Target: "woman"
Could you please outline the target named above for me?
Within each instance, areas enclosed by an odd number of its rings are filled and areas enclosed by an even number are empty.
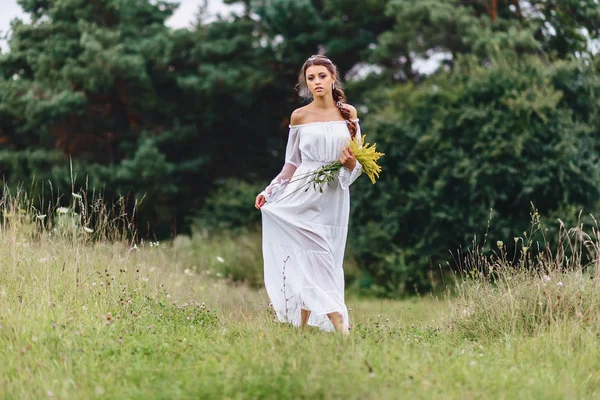
[[[353,106],[342,103],[345,99],[335,65],[326,56],[314,55],[305,62],[300,73],[298,86],[302,96],[312,98],[312,102],[294,111],[291,116],[290,130],[283,169],[267,188],[256,197],[255,206],[262,210],[264,271],[266,289],[279,320],[304,328],[308,324],[324,330],[348,333],[348,312],[344,302],[344,287],[343,260],[348,228],[349,208],[349,185],[361,174],[361,167],[348,147],[348,139],[361,136],[356,110]],[[310,178],[306,174],[339,159],[343,166],[335,180],[322,186],[322,192],[311,187],[306,192],[305,187]]]

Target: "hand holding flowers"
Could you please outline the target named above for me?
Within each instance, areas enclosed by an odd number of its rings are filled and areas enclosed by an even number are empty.
[[[379,176],[381,168],[377,163],[378,159],[385,154],[376,151],[376,144],[365,143],[366,136],[353,139],[349,141],[348,147],[344,148],[340,157],[340,160],[321,167],[312,173],[312,178],[310,181],[316,189],[321,187],[324,182],[330,183],[334,178],[335,173],[338,173],[342,167],[346,167],[350,171],[354,170],[357,162],[361,164],[363,172],[368,176],[373,184]]]
[[[339,160],[342,166],[346,168],[350,171],[354,170],[356,166],[356,159],[354,155],[349,147],[347,147],[343,149]]]
[[[376,144],[365,143],[366,136],[350,140],[348,147],[343,149],[339,160],[323,166],[309,173],[294,177],[291,182],[304,179],[308,177],[310,178],[307,183],[299,188],[308,191],[311,185],[317,191],[323,192],[323,184],[329,184],[335,179],[335,175],[344,167],[351,171],[355,168],[357,162],[361,164],[362,170],[370,179],[373,184],[379,176],[382,167],[377,164],[378,159],[385,154],[376,151]]]
[[[362,137],[351,140],[349,144],[349,149],[356,159],[361,165],[364,173],[368,176],[373,184],[374,184],[382,169],[376,162],[385,154],[376,151],[376,143],[371,144],[367,143],[365,145],[365,140],[366,136],[362,136]]]

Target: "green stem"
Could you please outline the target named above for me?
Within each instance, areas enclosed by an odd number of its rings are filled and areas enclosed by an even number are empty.
[[[332,171],[335,172],[339,171],[341,168],[341,163],[338,161],[328,164],[323,166],[313,171],[303,174],[294,177],[289,183],[295,182],[299,180],[301,180],[309,176],[313,176],[321,174],[320,173]]]
[[[288,185],[293,182],[303,179],[307,177],[312,176],[313,178],[295,190],[289,193],[285,196],[275,201],[278,202],[284,199],[302,189],[306,188],[307,191],[311,184],[321,186],[322,182],[315,181],[314,177],[318,177],[333,173],[339,172],[342,166],[340,162],[336,161],[321,167],[316,170],[303,174],[297,176],[293,179],[288,182]],[[315,191],[317,188],[315,185]]]

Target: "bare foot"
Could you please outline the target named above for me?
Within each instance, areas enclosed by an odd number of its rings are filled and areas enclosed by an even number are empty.
[[[345,336],[349,336],[349,331],[347,327],[344,326],[344,322],[343,318],[341,314],[337,312],[334,312],[327,315],[333,324],[336,331],[341,333]]]

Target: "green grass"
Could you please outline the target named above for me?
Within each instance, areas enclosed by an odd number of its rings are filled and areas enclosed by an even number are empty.
[[[483,278],[465,280],[456,297],[445,299],[425,297],[401,301],[349,298],[352,332],[349,338],[310,329],[304,332],[275,322],[264,291],[217,276],[211,260],[218,253],[225,259],[234,257],[235,245],[223,240],[209,242],[215,253],[203,255],[176,244],[141,243],[134,247],[125,241],[91,240],[88,232],[69,228],[68,233],[49,223],[41,234],[34,219],[7,209],[4,203],[0,247],[0,399],[62,398],[159,399],[257,399],[392,399],[405,398],[484,399],[597,398],[600,394],[600,364],[597,279],[580,272],[549,271],[550,281],[528,272],[504,272],[495,283]],[[256,243],[254,237],[243,243]]]

